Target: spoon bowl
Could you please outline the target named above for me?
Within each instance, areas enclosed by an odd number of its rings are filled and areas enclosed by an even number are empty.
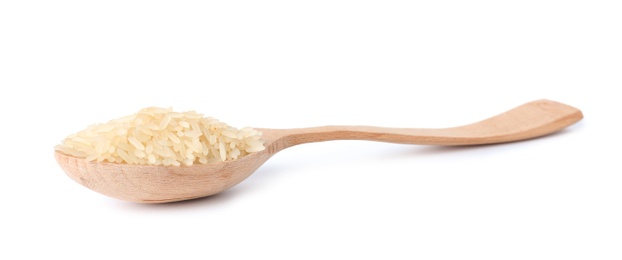
[[[408,144],[439,145],[451,146],[466,145],[479,145],[520,141],[547,135],[560,130],[575,123],[583,118],[581,111],[575,108],[558,102],[547,100],[537,100],[520,106],[501,114],[473,124],[456,127],[436,129],[416,128],[394,128],[363,126],[329,126],[294,129],[260,129],[266,150],[250,154],[233,161],[185,166],[161,166],[98,162],[88,162],[83,158],[78,158],[56,151],[55,158],[67,175],[75,181],[99,193],[123,200],[145,203],[161,203],[188,200],[217,194],[234,186],[248,177],[272,156],[282,150],[298,144],[336,140],[364,140]]]

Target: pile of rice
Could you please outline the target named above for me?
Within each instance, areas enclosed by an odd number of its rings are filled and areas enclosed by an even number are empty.
[[[175,112],[170,108],[149,107],[141,110],[136,114],[113,120],[105,124],[96,124],[68,137],[59,145],[54,148],[58,151],[76,157],[84,158],[89,161],[150,165],[171,165],[178,166],[182,165],[202,164],[234,160],[250,153],[261,151],[264,147],[260,132],[248,127],[237,129],[210,117],[206,117],[193,111],[187,112]]]

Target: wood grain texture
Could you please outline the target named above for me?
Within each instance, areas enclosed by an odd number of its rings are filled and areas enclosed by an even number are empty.
[[[92,190],[108,196],[123,200],[146,203],[158,203],[187,200],[216,194],[233,186],[245,179],[260,166],[270,157],[270,153],[255,153],[241,158],[232,163],[201,164],[190,166],[164,166],[120,164],[103,162],[88,162],[82,158],[73,157],[59,152],[55,152],[55,157],[58,163],[68,176],[75,181]]]
[[[550,134],[575,123],[583,118],[581,111],[573,107],[558,102],[547,100],[537,100],[523,105],[488,119],[475,123],[463,126],[439,129],[411,128],[394,128],[363,126],[330,126],[296,129],[261,129],[264,133],[264,137],[269,140],[275,139],[279,142],[277,151],[297,144],[335,140],[364,140],[408,144],[435,145],[475,145],[510,142],[529,139]]]
[[[330,126],[294,129],[260,129],[263,133],[262,137],[265,142],[266,150],[251,154],[234,161],[210,164],[201,164],[189,166],[159,166],[88,162],[82,159],[55,152],[56,160],[69,177],[81,184],[99,193],[123,200],[147,203],[160,203],[186,200],[213,195],[223,191],[243,181],[272,156],[282,150],[292,146],[306,143],[336,140],[364,140],[408,144],[441,145],[478,145],[519,141],[547,135],[573,124],[583,118],[581,111],[565,104],[547,100],[538,100],[520,106],[497,116],[469,125],[439,129],[411,128],[391,128],[364,126]]]

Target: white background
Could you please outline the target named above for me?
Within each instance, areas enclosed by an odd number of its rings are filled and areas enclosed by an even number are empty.
[[[179,1],[17,1],[0,1],[0,101],[3,171],[0,181],[0,217],[1,259],[74,259],[354,259],[363,257],[389,259],[622,259],[622,168],[620,160],[620,98],[614,91],[622,86],[622,3],[616,1]],[[558,134],[528,142],[466,148],[412,146],[356,141],[341,141],[304,145],[280,152],[246,181],[219,196],[179,203],[147,205],[119,201],[88,190],[66,177],[53,159],[53,147],[67,135],[94,123],[130,114],[145,106],[171,106],[177,110],[196,110],[235,126],[290,128],[336,124],[405,127],[449,127],[478,121],[534,99],[553,99],[582,109],[586,119]]]

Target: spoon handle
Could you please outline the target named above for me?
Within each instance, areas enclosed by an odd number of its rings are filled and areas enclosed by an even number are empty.
[[[364,140],[408,144],[441,145],[451,146],[491,144],[517,141],[529,139],[551,134],[575,123],[583,118],[582,112],[575,108],[558,102],[547,100],[538,100],[530,102],[488,119],[475,123],[457,127],[437,129],[411,128],[394,128],[363,126],[329,126],[293,129],[262,129],[269,148],[274,152],[299,144],[335,140]]]

